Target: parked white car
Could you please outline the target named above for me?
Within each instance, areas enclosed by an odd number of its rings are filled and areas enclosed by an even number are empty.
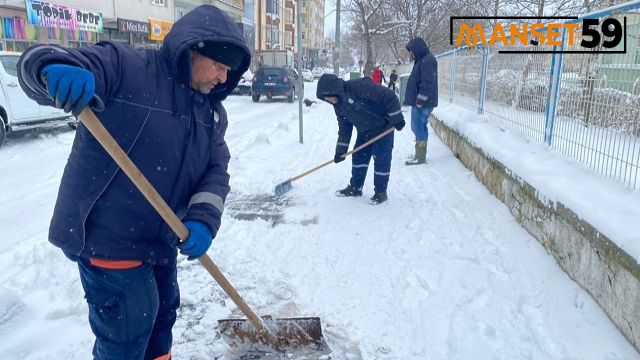
[[[316,67],[312,69],[312,73],[315,79],[316,78],[320,78],[324,73],[323,69],[319,67]]]
[[[314,81],[314,76],[311,70],[306,69],[302,69],[301,71],[303,80],[306,81],[310,82]]]
[[[254,74],[250,71],[252,70],[247,70],[243,75],[240,80],[238,84],[233,90],[231,94],[238,95],[251,95],[251,87],[254,76]]]
[[[38,105],[35,101],[31,100],[24,92],[19,85],[17,75],[17,64],[21,53],[13,52],[0,51],[0,146],[2,145],[8,132],[31,129],[40,127],[57,125],[66,123],[73,127],[78,123],[76,119],[62,110],[52,107]]]

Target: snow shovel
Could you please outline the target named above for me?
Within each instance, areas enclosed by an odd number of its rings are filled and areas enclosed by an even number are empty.
[[[292,182],[312,173],[335,162],[332,159],[309,170],[303,173],[293,177],[279,184],[275,188],[275,192],[276,196],[280,196],[292,189]],[[350,151],[346,153],[341,155],[341,157],[346,157],[368,146],[383,137],[392,132],[396,128],[391,127],[368,141]]]
[[[221,334],[225,340],[232,346],[244,345],[247,350],[253,349],[272,350],[280,352],[298,351],[302,350],[315,352],[330,353],[322,333],[320,319],[315,317],[281,319],[259,318],[245,302],[211,259],[205,254],[198,259],[207,270],[248,319],[232,319],[220,320],[219,327]],[[179,238],[182,243],[189,235],[188,230],[177,216],[148,181],[98,119],[91,109],[87,107],[79,115],[80,120],[141,192],[159,214],[167,223]]]

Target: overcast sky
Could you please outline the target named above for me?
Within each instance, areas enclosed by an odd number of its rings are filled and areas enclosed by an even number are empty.
[[[325,0],[325,16],[324,33],[325,37],[332,31],[335,29],[335,20],[336,22],[335,13],[335,0]],[[344,17],[341,17],[341,20],[344,20]]]

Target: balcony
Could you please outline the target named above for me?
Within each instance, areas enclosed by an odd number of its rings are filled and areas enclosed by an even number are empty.
[[[242,10],[244,10],[244,1],[242,0],[217,0],[219,1]]]
[[[280,17],[276,15],[272,15],[267,13],[266,19],[266,23],[274,26],[279,27],[280,23]]]

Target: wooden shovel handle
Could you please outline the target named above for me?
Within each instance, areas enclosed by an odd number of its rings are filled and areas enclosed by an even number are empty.
[[[182,222],[155,189],[106,129],[90,108],[86,107],[79,115],[80,120],[131,180],[153,207],[179,237],[181,242],[187,239],[189,232]],[[264,323],[251,309],[242,298],[207,254],[205,254],[198,259],[215,280],[262,335],[273,344],[277,346],[277,342]]]
[[[364,143],[350,151],[346,153],[341,155],[341,157],[346,157],[356,152],[357,152],[373,143],[383,137],[392,132],[396,128],[391,127]],[[333,163],[334,163],[334,160],[330,160],[302,173],[289,179],[289,181],[295,181],[324,167]]]

